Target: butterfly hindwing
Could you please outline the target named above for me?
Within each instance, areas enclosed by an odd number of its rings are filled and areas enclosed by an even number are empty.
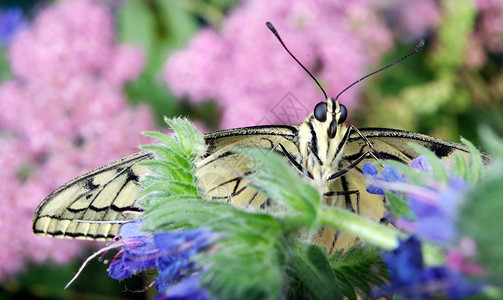
[[[114,237],[117,233],[121,222],[135,219],[137,215],[128,212],[141,210],[134,204],[140,190],[139,178],[147,173],[149,169],[137,163],[142,161],[152,159],[152,155],[147,152],[140,152],[89,172],[67,183],[50,194],[39,206],[34,214],[32,226],[35,233],[41,235],[48,235],[58,237],[62,237],[99,240],[106,240]]]

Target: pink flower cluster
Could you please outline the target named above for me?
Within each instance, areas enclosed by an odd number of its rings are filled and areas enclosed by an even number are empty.
[[[149,110],[145,107],[130,108],[121,90],[125,82],[137,76],[143,67],[143,54],[134,48],[117,44],[115,37],[113,16],[103,4],[87,0],[61,1],[41,11],[30,28],[16,35],[9,49],[10,64],[15,78],[0,85],[0,126],[1,130],[0,147],[0,233],[0,279],[10,276],[21,270],[27,261],[40,262],[48,260],[60,263],[66,262],[80,252],[82,242],[59,240],[35,236],[31,230],[31,218],[36,207],[49,193],[60,185],[84,172],[134,152],[138,144],[145,142],[138,132],[152,128],[153,124]]]
[[[338,92],[369,71],[368,66],[374,64],[393,44],[392,35],[369,4],[369,0],[336,1],[312,0],[277,1],[255,0],[244,0],[223,23],[221,30],[205,29],[197,34],[186,49],[172,55],[167,62],[164,69],[165,80],[176,95],[195,102],[211,99],[217,100],[222,110],[221,128],[226,128],[251,125],[283,123],[294,124],[299,122],[309,114],[317,102],[324,101],[323,95],[305,72],[294,62],[265,25],[266,20],[272,22],[289,48],[296,56],[323,84],[329,96],[334,97]],[[344,94],[339,100],[350,108],[355,106],[359,89],[358,85]]]

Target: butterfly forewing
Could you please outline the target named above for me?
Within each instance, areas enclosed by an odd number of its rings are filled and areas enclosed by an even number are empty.
[[[207,155],[196,163],[197,169],[196,174],[199,178],[199,184],[205,191],[208,198],[214,200],[230,202],[238,207],[263,207],[267,201],[267,197],[248,187],[248,183],[247,176],[251,175],[250,163],[250,159],[240,154],[236,153],[236,148],[243,147],[256,147],[263,148],[282,153],[284,148],[295,156],[300,155],[297,144],[297,131],[295,127],[289,126],[263,126],[259,127],[252,127],[235,130],[222,131],[206,135],[205,139],[208,145],[208,151]]]

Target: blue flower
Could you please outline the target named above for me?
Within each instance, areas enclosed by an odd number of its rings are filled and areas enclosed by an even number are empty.
[[[119,259],[112,262],[108,270],[109,276],[114,279],[118,280],[126,278],[148,269],[154,268],[156,265],[156,259],[160,254],[160,249],[157,248],[154,242],[154,237],[150,234],[140,231],[140,229],[143,223],[139,221],[132,221],[123,225],[120,233],[121,239],[118,243],[124,244],[121,251],[122,256]]]
[[[391,281],[390,285],[386,286],[375,292],[375,296],[390,295],[402,296],[405,299],[433,299],[442,296],[448,299],[459,299],[480,293],[481,289],[481,285],[470,281],[460,274],[455,272],[444,266],[428,267],[424,266],[421,248],[421,244],[417,237],[413,235],[404,241],[400,241],[399,247],[394,250],[382,255],[383,259],[388,266]]]
[[[465,181],[459,178],[453,177],[447,183],[443,183],[431,180],[424,180],[428,184],[424,186],[415,185],[407,182],[407,178],[402,175],[393,167],[385,166],[380,175],[371,163],[366,163],[362,169],[363,174],[368,178],[371,183],[367,187],[367,192],[374,194],[385,195],[385,189],[395,193],[399,187],[400,191],[405,193],[407,206],[414,217],[414,220],[404,217],[396,220],[392,220],[393,224],[406,225],[407,229],[413,232],[420,237],[432,241],[447,244],[454,242],[457,236],[457,231],[456,227],[458,207],[463,202],[464,194],[468,191],[469,187]],[[425,173],[425,178],[431,177],[432,168],[425,156],[420,156],[411,162],[411,167]],[[405,230],[405,225],[401,227]],[[404,183],[399,185],[396,183]]]
[[[155,300],[167,299],[172,300],[182,300],[187,299],[200,300],[204,300],[217,299],[214,297],[210,297],[208,291],[204,289],[201,289],[198,285],[200,278],[200,273],[198,273],[190,276],[180,282],[170,286],[162,294],[158,294],[154,299]]]
[[[140,231],[143,221],[132,221],[123,225],[120,234],[121,239],[117,243],[122,244],[121,257],[112,262],[109,268],[109,277],[119,280],[149,269],[157,268],[159,274],[155,281],[156,287],[162,295],[168,295],[177,299],[208,299],[205,289],[196,288],[202,270],[194,263],[193,258],[196,254],[210,246],[218,237],[208,228],[200,228],[183,231],[162,232],[153,234]]]
[[[26,26],[26,21],[23,14],[22,10],[18,8],[10,8],[0,12],[0,47],[9,44],[12,39],[17,32],[21,29]]]
[[[365,176],[372,181],[393,182],[405,182],[405,178],[399,173],[397,169],[391,166],[386,165],[380,174],[373,164],[367,161],[363,166],[362,171]],[[385,195],[385,192],[382,187],[374,184],[369,184],[366,189],[368,193],[372,194]]]
[[[156,286],[159,292],[163,292],[169,287],[172,282],[178,281],[192,271],[197,270],[191,258],[200,251],[209,246],[213,239],[209,228],[200,228],[191,230],[179,232],[164,232],[155,235],[155,239],[156,247],[162,250],[163,255],[159,256],[156,263],[160,273],[156,281]]]
[[[432,172],[432,168],[431,165],[425,156],[421,155],[412,161],[410,165],[413,168],[427,173],[431,173]]]

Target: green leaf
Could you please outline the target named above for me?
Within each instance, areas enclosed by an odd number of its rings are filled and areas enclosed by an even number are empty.
[[[461,178],[465,179],[467,182],[471,182],[469,180],[470,174],[469,176],[470,168],[467,158],[463,155],[455,152],[454,157],[454,162],[452,166],[451,164],[450,170],[455,174]]]
[[[334,271],[331,269],[325,252],[321,250],[319,246],[313,245],[304,245],[292,254],[289,260],[291,267],[295,272],[292,274],[293,280],[298,280],[300,287],[296,290],[290,291],[290,293],[296,293],[287,297],[301,299],[307,298],[314,299],[342,299],[342,292],[340,286],[336,284],[336,279]]]
[[[0,82],[3,82],[10,78],[11,78],[12,74],[10,67],[9,62],[7,58],[7,53],[6,48],[0,46]]]
[[[503,271],[503,237],[501,234],[501,228],[503,228],[503,218],[501,217],[503,210],[503,202],[501,200],[503,193],[503,139],[497,136],[486,127],[481,133],[481,139],[490,153],[494,155],[496,159],[492,162],[491,167],[478,182],[473,187],[469,195],[468,200],[464,202],[459,211],[459,221],[458,226],[460,231],[460,235],[466,235],[474,239],[477,244],[477,248],[476,259],[478,263],[482,264],[491,277],[495,280],[494,283],[501,285],[503,282],[501,275]]]
[[[318,190],[298,176],[284,158],[278,154],[269,150],[254,148],[239,148],[234,151],[245,156],[255,162],[255,166],[256,172],[250,176],[251,186],[266,195],[271,199],[284,207],[294,211],[285,216],[282,212],[284,218],[290,218],[293,224],[303,224],[307,225],[308,229],[314,229],[313,227],[316,223],[318,212],[321,206],[321,200]]]
[[[124,43],[139,47],[144,50],[147,55],[149,55],[153,45],[155,29],[155,22],[153,13],[150,9],[146,1],[138,0],[127,0],[122,2],[117,13],[118,35],[120,40]]]
[[[462,143],[466,145],[469,149],[470,153],[470,163],[469,172],[467,173],[467,177],[465,177],[470,184],[474,184],[479,181],[483,174],[484,168],[482,158],[477,148],[469,141],[463,138],[461,138]]]
[[[388,203],[386,204],[385,205],[386,210],[391,214],[396,217],[403,216],[410,218],[413,218],[413,215],[409,208],[407,203],[405,199],[404,199],[387,190],[385,191],[386,195],[386,199]]]
[[[157,0],[156,3],[162,24],[166,32],[167,39],[172,49],[178,48],[185,45],[185,44],[198,29],[198,23],[196,18],[183,7],[179,1],[167,0]]]
[[[381,259],[380,252],[377,248],[360,244],[356,244],[346,251],[340,250],[335,253],[330,259],[330,263],[336,275],[337,280],[343,289],[344,295],[350,299],[356,299],[355,290],[358,290],[371,297],[372,287],[383,285],[388,277],[387,269],[385,264]]]

